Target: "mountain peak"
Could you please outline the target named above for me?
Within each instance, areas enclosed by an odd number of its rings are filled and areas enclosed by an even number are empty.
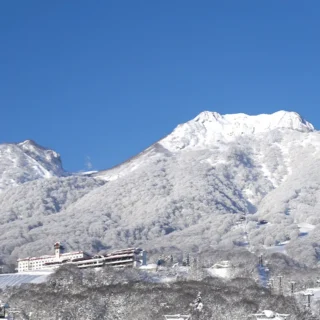
[[[194,117],[194,121],[201,122],[209,121],[209,122],[221,120],[222,119],[222,115],[216,112],[204,111],[203,110],[195,119]]]
[[[19,143],[14,143],[0,144],[0,191],[9,187],[18,185],[27,182],[43,178],[50,178],[54,176],[62,176],[66,175],[63,169],[59,153],[52,150],[44,148],[32,140],[26,140]]]
[[[230,125],[242,123],[244,127],[257,127],[254,132],[270,130],[279,128],[284,128],[301,131],[313,131],[314,129],[313,125],[305,120],[298,113],[294,112],[281,110],[272,114],[248,115],[243,113],[235,114],[230,114],[222,115],[216,112],[206,111],[202,112],[191,121],[196,122],[204,123],[205,122],[219,122],[226,125]],[[259,130],[258,125],[260,128]]]
[[[34,147],[38,148],[45,149],[45,148],[37,144],[34,140],[28,139],[26,140],[19,143],[18,142],[18,146],[23,147],[29,147],[33,148]]]
[[[33,140],[26,140],[22,142],[17,144],[17,146],[30,156],[34,156],[38,159],[42,158],[43,159],[50,162],[54,162],[60,165],[61,165],[60,155],[56,152],[53,150],[45,148],[42,146],[38,144]]]
[[[270,131],[276,129],[285,129],[303,132],[309,132],[314,131],[313,125],[302,118],[298,113],[281,110],[272,114],[248,115],[243,113],[222,115],[216,112],[205,111],[186,123],[179,125],[171,134],[161,141],[163,146],[170,150],[184,149],[187,146],[208,146],[218,140],[229,140],[241,135],[251,135]]]

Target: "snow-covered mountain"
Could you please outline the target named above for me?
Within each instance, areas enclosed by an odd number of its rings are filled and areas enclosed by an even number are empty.
[[[211,112],[205,111],[200,114],[194,119],[177,127],[170,135],[160,142],[164,147],[173,152],[179,150],[187,148],[192,149],[200,149],[213,147],[219,142],[229,142],[242,135],[250,135],[268,132],[277,129],[286,129],[295,130],[303,132],[309,132],[314,130],[313,126],[301,118],[299,114],[291,112],[280,111],[270,115],[265,114],[254,116],[249,116],[245,114],[233,114],[221,115],[215,112]]]
[[[242,138],[247,139],[254,138],[258,139],[269,133],[272,135],[274,131],[280,130],[293,133],[294,131],[307,133],[315,131],[313,125],[302,118],[298,113],[294,112],[281,111],[271,114],[263,114],[254,116],[250,116],[245,114],[233,114],[221,115],[215,112],[204,111],[193,119],[186,123],[178,125],[176,129],[166,137],[150,147],[137,156],[111,170],[102,171],[95,174],[95,176],[108,181],[116,179],[123,176],[140,167],[140,165],[151,159],[158,154],[163,154],[169,156],[173,154],[179,154],[179,151],[187,151],[212,150],[216,160],[209,158],[208,160],[213,165],[225,162],[224,158],[219,159],[218,149],[221,151],[225,150],[236,141]]]
[[[27,152],[22,145],[5,145],[1,147],[17,149],[33,159],[24,166],[12,166],[14,173],[32,172],[35,180],[14,188],[6,189],[0,194],[0,252],[5,255],[25,256],[48,252],[55,241],[62,240],[68,248],[100,251],[107,248],[139,245],[149,248],[177,246],[185,250],[197,251],[209,247],[221,247],[246,246],[252,248],[273,248],[275,244],[288,243],[285,249],[288,254],[309,264],[316,263],[320,252],[320,238],[318,239],[320,224],[319,206],[320,186],[319,162],[320,156],[320,133],[297,113],[280,111],[270,115],[249,116],[244,114],[226,115],[206,111],[187,123],[180,125],[169,135],[126,162],[114,168],[85,176],[60,177],[64,174],[58,157],[45,157],[46,150],[36,147],[37,156],[42,149],[41,160],[26,146]],[[41,180],[41,175],[35,175],[34,160],[38,168],[44,168],[55,177]],[[8,155],[1,153],[0,164],[8,160]],[[301,224],[309,226],[310,233],[302,232]],[[245,225],[240,223],[242,215],[247,216]],[[267,220],[267,224],[259,224],[259,220]],[[9,172],[6,180],[11,181]]]
[[[56,176],[64,176],[65,174],[64,170],[63,170],[59,154],[52,150],[46,149],[36,144],[34,141],[28,140],[17,144],[0,144],[0,191],[10,187],[15,186],[38,179],[49,178]]]

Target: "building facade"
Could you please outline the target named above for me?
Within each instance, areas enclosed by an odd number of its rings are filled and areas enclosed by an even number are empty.
[[[54,244],[54,255],[45,255],[38,257],[29,257],[22,259],[18,259],[18,269],[17,267],[19,273],[31,271],[42,270],[49,268],[45,264],[52,263],[58,263],[63,261],[67,261],[75,259],[91,258],[89,257],[91,256],[82,251],[71,252],[63,253],[63,246],[58,242]]]
[[[21,273],[31,271],[56,269],[63,265],[70,264],[76,265],[79,268],[84,268],[108,266],[123,267],[137,267],[148,264],[147,263],[146,251],[139,248],[131,248],[115,251],[109,254],[92,256],[82,251],[63,253],[63,246],[59,243],[54,243],[54,255],[46,255],[38,257],[30,257],[22,259],[18,259],[18,272]]]
[[[84,268],[101,267],[105,266],[122,267],[139,267],[147,264],[147,260],[146,251],[139,248],[127,248],[129,249],[118,250],[108,254],[102,255],[96,255],[92,257],[76,258],[71,260],[65,261],[48,262],[44,265],[50,268],[55,269],[61,266],[61,265],[70,264],[76,265],[77,267],[82,269]]]

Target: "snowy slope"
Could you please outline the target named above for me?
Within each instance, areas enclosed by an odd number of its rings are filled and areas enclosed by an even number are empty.
[[[4,274],[0,274],[0,289],[4,289],[7,287],[18,286],[22,284],[31,283],[42,283],[46,281],[48,277],[51,273],[49,272],[34,272],[32,273],[22,273],[24,274],[18,273]]]
[[[0,191],[10,187],[15,186],[38,179],[49,178],[55,176],[62,176],[66,175],[62,167],[62,166],[59,154],[52,150],[46,149],[38,145],[34,142],[29,140],[16,144],[0,144]]]
[[[222,115],[216,112],[205,111],[186,123],[178,125],[176,129],[170,134],[147,149],[137,156],[124,163],[112,169],[96,173],[95,176],[106,180],[113,180],[123,176],[137,169],[147,160],[153,159],[159,154],[169,156],[180,151],[213,150],[214,151],[220,150],[225,151],[227,144],[243,137],[262,137],[266,133],[270,134],[275,130],[287,130],[301,132],[313,132],[314,128],[312,124],[303,119],[300,115],[294,112],[280,111],[273,114],[263,114],[254,116],[250,116],[245,114],[232,114]],[[213,164],[225,163],[225,159],[214,159],[206,159]],[[270,174],[261,160],[265,175]],[[285,153],[285,148],[280,152]]]
[[[270,115],[264,114],[255,116],[251,116],[244,114],[233,114],[221,115],[215,112],[211,112],[205,111],[192,120],[184,124],[180,125],[167,137],[160,142],[167,149],[171,151],[175,151],[187,148],[204,148],[211,147],[221,141],[228,142],[242,135],[252,135],[270,131],[276,129],[284,129],[295,130],[303,132],[309,132],[314,130],[313,125],[302,119],[300,115],[294,112],[280,111]]]

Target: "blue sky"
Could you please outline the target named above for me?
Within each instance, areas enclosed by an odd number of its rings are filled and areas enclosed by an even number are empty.
[[[94,169],[103,169],[116,165],[141,151],[173,130],[175,126],[194,117],[203,110],[216,111],[223,114],[244,112],[249,114],[270,113],[281,109],[297,111],[319,129],[320,81],[320,1],[255,0],[197,1],[180,0],[168,1],[121,1],[83,1],[79,0],[57,1],[16,0],[0,2],[0,99],[1,112],[0,142],[17,142],[30,138],[61,153],[65,169],[74,171],[85,170],[86,157],[90,157]]]

